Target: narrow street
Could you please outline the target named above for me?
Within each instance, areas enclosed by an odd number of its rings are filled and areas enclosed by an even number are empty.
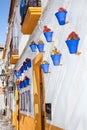
[[[13,126],[12,125],[10,120],[5,116],[0,115],[0,130],[14,130]]]
[[[0,0],[0,64],[0,130],[87,130],[87,66],[87,16],[87,0]]]

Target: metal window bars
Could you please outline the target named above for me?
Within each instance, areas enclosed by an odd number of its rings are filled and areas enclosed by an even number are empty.
[[[41,0],[26,0],[28,5],[28,7],[41,7]]]
[[[21,25],[22,25],[27,11],[28,7],[41,7],[41,0],[21,0],[20,6],[20,10],[21,20]]]

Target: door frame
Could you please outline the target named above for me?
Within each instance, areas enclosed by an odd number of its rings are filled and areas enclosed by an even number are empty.
[[[41,125],[44,125],[44,129],[45,130],[46,119],[45,104],[45,93],[44,89],[45,91],[44,84],[44,79],[43,81],[44,77],[43,74],[40,68],[40,65],[42,61],[43,55],[42,53],[39,53],[35,58],[33,61],[33,86],[34,94],[33,92],[34,96],[34,114],[35,126],[35,130],[43,130],[43,126]],[[43,101],[44,99],[43,106],[41,106],[41,96],[40,98],[41,94],[40,91],[41,93],[41,86],[40,82],[42,82],[43,92],[43,99],[44,97]],[[40,108],[43,108],[44,109],[43,114],[44,112],[44,116],[42,117],[42,116],[41,112],[42,114],[42,109]],[[42,118],[43,118],[44,118],[44,124],[42,122]]]

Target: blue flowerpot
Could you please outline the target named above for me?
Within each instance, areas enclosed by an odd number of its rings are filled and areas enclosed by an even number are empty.
[[[26,87],[26,85],[23,79],[22,84],[22,88],[25,87]]]
[[[45,36],[47,42],[52,42],[53,32],[44,32],[44,36]]]
[[[23,86],[23,83],[21,81],[20,83],[20,88],[24,87]]]
[[[54,66],[58,66],[60,64],[60,60],[62,55],[60,54],[53,54],[55,55],[51,55],[51,56]]]
[[[35,44],[30,44],[30,47],[33,53],[34,51],[35,53],[37,45]]]
[[[44,43],[42,44],[38,44],[37,47],[39,51],[39,52],[43,52],[44,48]]]
[[[14,75],[17,77],[15,78],[19,78],[21,76],[21,72],[20,71],[18,72],[14,72]]]
[[[29,85],[30,79],[25,79],[27,80],[24,80],[26,86],[28,86]]]
[[[21,88],[20,83],[17,87],[19,91]]]
[[[69,50],[70,54],[74,54],[77,53],[79,41],[81,39],[70,39],[72,40],[67,40],[65,41]]]
[[[20,69],[21,73],[25,72],[24,71],[24,69],[23,65]]]
[[[26,64],[23,66],[24,70],[27,70],[27,64]]]
[[[26,62],[28,68],[29,67],[30,69],[31,65],[31,61],[27,61],[29,62]]]
[[[41,67],[44,73],[48,73],[49,71],[49,64],[41,64]]]
[[[23,85],[23,81],[20,83],[22,89],[24,86]]]
[[[66,17],[67,11],[60,11],[56,13],[55,12],[56,19],[57,17],[58,22],[60,25],[64,25],[66,21]]]

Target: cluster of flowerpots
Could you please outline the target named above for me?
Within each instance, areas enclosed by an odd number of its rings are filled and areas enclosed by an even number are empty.
[[[62,54],[61,55],[60,50],[59,52],[55,46],[51,52],[51,58],[54,66],[59,66],[60,64],[60,62]],[[41,64],[41,67],[44,73],[48,73],[49,71],[49,65],[48,61],[44,60],[43,60]]]
[[[30,58],[26,58],[24,62],[23,63],[23,64],[20,69],[20,70],[22,73],[27,70],[27,69],[31,67],[31,59]]]
[[[19,70],[15,70],[14,72],[14,76],[15,74],[16,78],[19,78],[22,74],[23,72],[27,70],[27,69],[31,67],[31,59],[30,58],[26,58],[21,67]]]
[[[37,48],[39,52],[43,52],[44,50],[44,42],[41,40],[39,40],[37,44],[33,41],[31,42],[29,46],[30,46],[32,52],[35,52]]]
[[[66,41],[65,41],[70,54],[76,54],[78,51],[78,47],[80,38],[79,37],[77,33],[73,31],[74,32],[71,32],[68,36]],[[61,25],[65,25],[66,23],[66,17],[67,11],[66,9],[61,7],[61,8],[58,9],[58,12],[55,13],[55,15],[60,26]],[[55,46],[51,53],[51,58],[54,66],[59,66],[60,64],[60,62],[62,54],[58,51],[56,47]],[[53,32],[50,28],[45,25],[43,29],[44,38],[45,37],[47,42],[52,42],[53,36]],[[38,42],[38,45],[33,41],[30,45],[32,51],[35,52],[37,47],[39,51],[39,52],[43,52],[44,48],[44,43],[42,41]],[[49,71],[49,65],[48,61],[44,60],[43,60],[41,64],[41,67],[44,73],[48,73]]]
[[[80,38],[79,38],[78,34],[75,33],[77,32],[71,32],[68,37],[66,41],[65,41],[68,48],[70,54],[76,54],[78,50],[78,46]],[[57,10],[59,11],[55,13],[55,15],[59,24],[59,25],[63,25],[66,24],[66,18],[67,10],[64,8],[62,7]]]
[[[30,80],[26,75],[24,79],[24,80],[19,82],[19,84],[17,84],[18,91],[19,90],[22,88],[24,88],[28,86],[29,84],[30,86]]]

